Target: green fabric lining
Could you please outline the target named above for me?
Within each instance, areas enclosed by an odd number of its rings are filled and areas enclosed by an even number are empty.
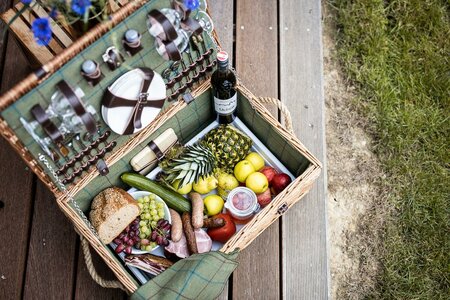
[[[160,74],[173,63],[163,60],[156,51],[154,44],[154,38],[149,35],[147,28],[147,15],[152,9],[170,7],[170,1],[166,0],[149,1],[134,13],[103,36],[67,63],[46,80],[3,111],[1,115],[30,152],[35,158],[43,151],[23,127],[19,120],[20,116],[31,122],[33,118],[29,110],[33,106],[39,103],[44,109],[49,106],[51,96],[56,90],[56,84],[63,79],[73,86],[78,86],[85,92],[84,103],[93,106],[97,112],[96,120],[101,123],[102,133],[107,129],[107,125],[103,122],[100,109],[104,91],[120,76],[131,69],[144,66],[151,68]],[[86,59],[92,59],[99,63],[104,77],[98,85],[91,87],[80,75],[81,65]],[[137,54],[131,57],[125,54],[121,41],[126,30],[131,28],[138,30],[142,36],[141,42],[143,49]],[[106,48],[114,45],[125,56],[125,63],[118,69],[111,71],[103,61],[102,56]],[[120,136],[112,132],[108,141],[116,140],[118,148],[131,138],[130,136]],[[207,48],[215,48],[213,41],[207,34],[203,33]],[[47,136],[39,125],[35,132],[42,137]],[[196,51],[191,51],[194,60],[198,57]],[[37,160],[46,172],[51,175],[42,163]],[[188,61],[188,55],[183,53],[184,61]],[[63,164],[65,160],[61,159],[59,163]],[[167,94],[172,93],[168,89]],[[165,107],[171,104],[166,103]]]
[[[214,299],[219,296],[228,280],[229,277],[238,265],[237,258],[239,251],[235,250],[233,253],[227,254],[217,251],[200,254],[196,254],[181,260],[176,263],[171,267],[142,286],[131,296],[131,300],[139,300],[156,299],[167,300],[172,299]]]

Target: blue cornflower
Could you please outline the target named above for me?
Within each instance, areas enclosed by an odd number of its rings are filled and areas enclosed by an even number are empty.
[[[87,9],[91,6],[91,1],[89,0],[72,0],[72,2],[71,7],[72,11],[81,16],[82,16],[86,13]]]
[[[58,16],[58,11],[56,7],[53,7],[49,14],[50,17],[54,19]]]
[[[28,5],[33,1],[31,0],[21,0],[22,3],[26,5]]]
[[[200,5],[199,0],[184,0],[184,3],[187,8],[191,10],[196,10]]]
[[[44,46],[48,45],[52,37],[52,31],[49,20],[46,18],[38,18],[33,21],[32,26],[32,31],[34,35],[36,41],[38,45],[43,46]]]

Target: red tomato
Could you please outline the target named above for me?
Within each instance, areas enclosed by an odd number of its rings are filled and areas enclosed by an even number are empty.
[[[236,228],[235,224],[232,219],[228,214],[221,214],[223,213],[213,216],[213,218],[220,218],[224,219],[225,223],[226,224],[222,227],[216,228],[210,228],[207,232],[211,239],[222,243],[226,243],[234,234],[236,232]]]

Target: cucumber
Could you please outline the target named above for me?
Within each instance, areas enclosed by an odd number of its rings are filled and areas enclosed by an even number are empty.
[[[136,173],[125,173],[121,175],[122,181],[132,187],[139,189],[139,190],[152,192],[164,200],[168,207],[173,209],[180,213],[187,212],[191,212],[191,203],[185,198],[176,192],[165,187],[152,180],[151,180],[146,177]]]

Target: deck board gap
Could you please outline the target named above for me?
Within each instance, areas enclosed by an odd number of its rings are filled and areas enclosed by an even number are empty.
[[[78,264],[80,257],[78,256],[82,255],[78,253],[80,253],[80,238],[79,240],[78,235],[77,233],[77,238],[75,243],[75,247],[73,267],[73,276],[72,295],[72,299],[76,299],[77,286],[78,272]]]
[[[32,228],[34,216],[34,209],[37,196],[37,176],[33,173],[32,177],[31,194],[33,195],[30,209],[28,213],[29,214],[28,218],[29,222],[27,232],[27,237],[28,245],[26,248],[25,252],[24,271],[22,277],[21,299],[23,299],[25,290],[26,280],[28,265],[28,260],[30,249]]]
[[[281,51],[280,46],[281,42],[280,35],[280,28],[283,26],[280,23],[281,18],[280,17],[280,1],[277,1],[277,10],[276,14],[277,18],[277,29],[276,27],[277,33],[277,85],[278,89],[277,93],[277,97],[280,101],[284,101],[281,98],[281,85],[282,87],[281,78]],[[282,125],[282,113],[280,109],[278,109],[276,118]],[[281,227],[281,222],[280,223],[280,229]],[[280,220],[281,221],[281,217]]]

